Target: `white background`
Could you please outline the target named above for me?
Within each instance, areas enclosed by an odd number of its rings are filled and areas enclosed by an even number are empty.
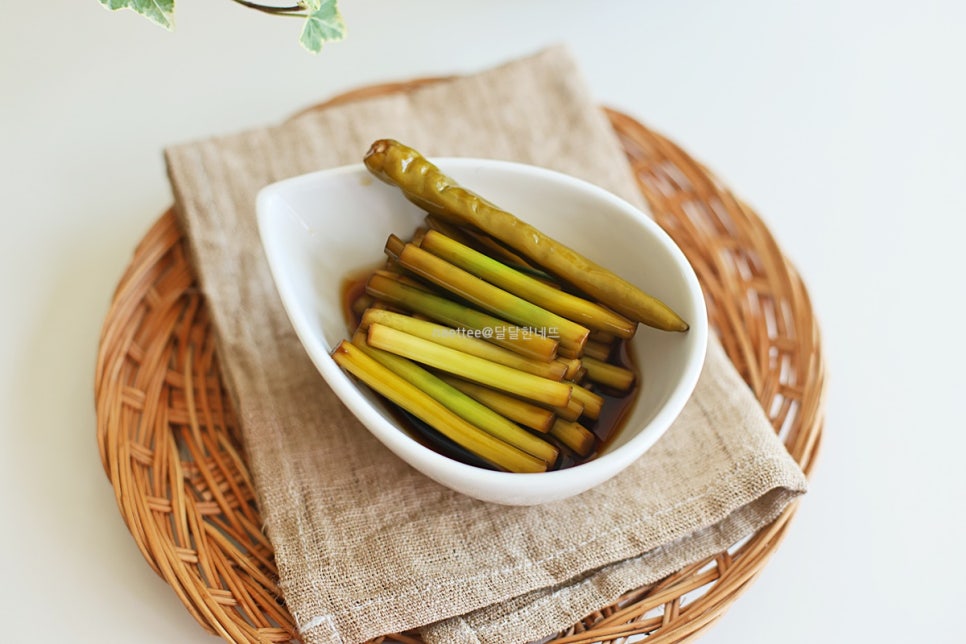
[[[812,486],[786,540],[758,581],[702,641],[710,643],[962,641],[961,627],[966,453],[963,298],[966,294],[966,5],[960,2],[611,0],[490,0],[486,2],[342,0],[350,37],[314,58],[297,47],[298,22],[259,14],[223,0],[179,0],[176,33],[167,33],[129,12],[110,14],[94,0],[4,1],[0,14],[0,177],[2,184],[0,359],[0,518],[0,605],[4,641],[145,642],[212,642],[143,561],[118,514],[96,451],[92,385],[99,329],[116,283],[137,241],[171,200],[160,153],[164,145],[281,120],[291,112],[349,88],[377,81],[475,71],[556,42],[569,42],[600,102],[622,109],[667,134],[716,171],[760,212],[807,280],[822,324],[831,379],[826,436]]]

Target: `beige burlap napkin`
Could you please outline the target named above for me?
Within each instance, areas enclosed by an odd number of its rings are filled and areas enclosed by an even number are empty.
[[[634,586],[659,578],[688,563],[716,552],[774,518],[806,486],[803,475],[775,437],[763,413],[714,341],[696,392],[680,418],[652,450],[618,477],[573,499],[537,507],[513,508],[479,502],[444,488],[408,467],[372,438],[331,393],[306,356],[283,311],[261,249],[254,218],[254,195],[265,184],[301,173],[359,161],[372,139],[396,137],[431,155],[471,155],[529,162],[588,179],[640,205],[641,199],[612,130],[590,97],[566,50],[555,48],[480,74],[430,86],[409,95],[393,95],[306,114],[286,124],[169,148],[167,162],[179,212],[218,335],[222,368],[235,400],[265,528],[274,546],[285,600],[306,642],[354,642],[392,631],[420,627],[432,642],[517,642],[539,637],[566,626]]]

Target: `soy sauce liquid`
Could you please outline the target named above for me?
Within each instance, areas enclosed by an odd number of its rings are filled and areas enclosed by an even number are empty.
[[[594,385],[593,391],[604,399],[599,418],[593,421],[583,416],[577,421],[596,436],[595,447],[587,456],[582,458],[557,442],[561,456],[550,469],[555,470],[576,466],[592,460],[605,451],[616,438],[625,424],[631,408],[638,395],[641,385],[642,375],[637,365],[630,341],[620,340],[615,342],[607,362],[632,370],[636,376],[633,386],[626,392],[615,391],[605,387]],[[425,423],[392,404],[387,404],[386,409],[402,426],[407,428],[411,437],[427,447],[461,462],[487,469],[494,469],[471,453],[467,452]],[[365,295],[366,284],[374,269],[370,267],[356,271],[346,276],[341,285],[341,302],[343,315],[351,335],[361,322],[361,314],[357,313],[354,306],[358,299]],[[547,440],[554,440],[547,434]]]
[[[612,349],[607,362],[629,369],[635,373],[635,382],[626,393],[595,385],[593,391],[604,399],[603,405],[598,420],[592,421],[583,416],[577,421],[596,436],[595,447],[586,457],[581,457],[561,446],[561,457],[552,469],[562,469],[591,461],[604,452],[617,437],[624,426],[641,387],[642,375],[635,362],[633,348],[629,341],[619,340]]]

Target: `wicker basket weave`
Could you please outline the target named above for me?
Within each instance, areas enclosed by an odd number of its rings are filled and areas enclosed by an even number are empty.
[[[195,280],[175,218],[169,210],[145,235],[119,285],[103,327],[96,369],[95,390],[99,451],[122,515],[147,562],[168,582],[200,625],[232,642],[277,642],[297,639],[296,627],[279,594],[272,547],[264,534],[230,402],[221,382],[208,312]],[[808,475],[821,438],[825,372],[817,328],[806,289],[758,216],[680,148],[624,114],[606,109],[657,222],[674,238],[694,266],[706,294],[711,321],[734,364],[756,395],[789,452]],[[793,502],[773,523],[713,558],[696,563],[656,583],[633,591],[548,640],[556,644],[600,642],[646,632],[653,643],[684,642],[704,630],[731,605],[762,569],[784,535],[798,504]],[[416,88],[432,79],[365,88],[336,98],[325,105]],[[416,633],[387,635],[386,641],[419,642]]]

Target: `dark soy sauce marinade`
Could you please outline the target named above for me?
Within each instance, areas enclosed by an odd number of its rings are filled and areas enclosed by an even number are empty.
[[[605,450],[615,439],[624,425],[632,405],[638,394],[642,378],[640,371],[637,367],[630,341],[620,340],[615,343],[607,362],[632,370],[636,376],[634,384],[628,392],[619,392],[594,384],[593,391],[605,400],[598,419],[592,420],[582,416],[577,421],[596,436],[594,449],[585,457],[581,457],[559,443],[548,434],[535,433],[558,446],[560,453],[558,460],[550,469],[558,470],[576,466],[594,459]],[[483,460],[458,445],[427,424],[393,404],[387,404],[386,409],[401,425],[407,429],[412,437],[426,447],[463,463],[486,469],[495,469]],[[357,299],[364,295],[366,282],[374,269],[366,268],[352,273],[343,280],[341,291],[342,312],[350,334],[359,326],[361,316],[352,309]]]
[[[643,376],[635,364],[633,348],[629,341],[621,340],[615,343],[607,362],[632,370],[636,376],[633,386],[626,392],[616,391],[594,384],[592,390],[603,398],[604,402],[598,419],[594,421],[582,416],[577,421],[596,436],[595,447],[586,457],[580,457],[560,445],[561,457],[552,469],[556,470],[574,466],[592,460],[604,451],[618,436],[626,421],[632,406],[637,397]]]

